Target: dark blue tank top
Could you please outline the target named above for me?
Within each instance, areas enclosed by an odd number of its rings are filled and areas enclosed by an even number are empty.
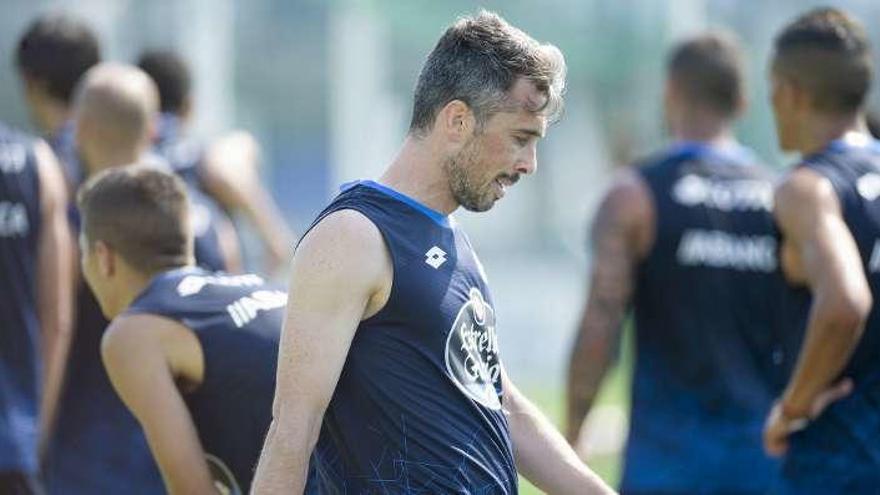
[[[40,380],[39,325],[37,310],[37,255],[41,218],[39,177],[34,157],[32,139],[11,131],[0,123],[0,295],[0,403],[0,471],[19,471],[34,473],[37,468],[36,446]]]
[[[204,186],[199,171],[205,149],[199,142],[184,135],[181,128],[181,120],[176,116],[168,112],[160,114],[157,138],[154,147],[155,154],[163,159],[171,169],[186,182],[192,206],[193,224],[196,231],[195,242],[195,254],[198,265],[210,271],[228,271],[227,267],[220,248],[217,227],[218,222],[231,222],[228,216],[217,203],[204,192]]]
[[[855,387],[851,395],[833,404],[803,431],[793,436],[786,464],[786,472],[803,478],[803,470],[795,466],[811,466],[810,471],[834,474],[816,482],[816,486],[850,493],[861,492],[870,486],[873,491],[880,483],[880,302],[880,186],[880,142],[860,134],[831,143],[823,150],[805,158],[800,167],[807,168],[826,178],[832,185],[840,202],[843,218],[857,245],[874,301],[861,339],[842,374],[853,379]],[[802,288],[790,288],[786,296],[789,324],[805,327],[811,304],[810,292]],[[834,464],[819,458],[831,443],[839,446]],[[834,442],[838,438],[845,438],[847,442]]]
[[[779,311],[774,308],[784,288],[777,261],[777,245],[771,213],[772,201],[772,178],[743,147],[718,148],[693,143],[675,146],[644,163],[639,170],[651,193],[656,214],[656,234],[652,251],[638,267],[635,294],[636,359],[632,396],[632,415],[621,490],[682,493],[765,492],[776,467],[763,453],[761,443],[762,425],[772,401],[785,383],[797,338],[783,335],[778,328]]]
[[[53,437],[53,444],[47,456],[45,475],[47,487],[51,494],[66,495],[88,495],[99,493],[153,494],[164,492],[164,485],[138,422],[118,397],[103,366],[100,354],[100,344],[103,333],[108,324],[97,301],[84,281],[77,288],[76,317],[67,370],[66,381],[59,408],[59,419]],[[197,234],[195,242],[197,264],[216,270],[225,269],[215,231],[209,205],[207,214],[199,209],[195,195],[191,193],[193,200],[193,227]],[[70,207],[72,222],[79,229],[78,211],[73,203]],[[164,162],[153,160],[157,166],[168,166]],[[76,176],[85,177],[82,170]]]
[[[285,292],[267,284],[257,275],[232,275],[208,272],[199,268],[186,267],[158,274],[127,310],[127,314],[147,313],[162,316],[179,322],[193,331],[201,344],[204,358],[204,381],[198,388],[184,395],[205,452],[230,470],[244,494],[248,492],[253,474],[271,419],[279,338],[287,296]]]
[[[65,177],[70,184],[77,186],[83,181],[84,175],[84,171],[81,165],[75,141],[75,120],[69,119],[54,133],[47,137],[47,141],[61,164]]]
[[[197,140],[184,135],[180,118],[171,113],[165,112],[160,114],[157,136],[154,149],[169,162],[173,170],[190,186],[199,189],[203,189],[199,168],[200,168],[204,155],[204,146]]]
[[[370,493],[517,494],[517,477],[507,420],[500,408],[503,400],[494,307],[482,267],[467,237],[454,221],[395,191],[369,180],[346,186],[315,222],[339,210],[354,210],[366,216],[381,232],[393,263],[393,282],[387,303],[377,314],[359,324],[334,394],[326,413],[314,457],[320,493],[366,494]]]
[[[194,254],[197,265],[209,271],[225,271],[229,270],[221,248],[220,238],[218,229],[220,222],[231,222],[228,217],[214,201],[198,189],[188,185],[187,190],[191,207],[191,219],[194,232]]]

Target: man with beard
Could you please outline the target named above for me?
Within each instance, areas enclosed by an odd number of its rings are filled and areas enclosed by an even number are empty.
[[[499,355],[493,301],[482,267],[467,237],[450,214],[460,206],[472,211],[488,211],[520,177],[535,172],[537,143],[561,105],[565,68],[561,52],[552,45],[539,43],[495,14],[482,12],[449,26],[426,61],[416,86],[411,128],[400,152],[378,181],[361,181],[347,185],[318,218],[299,245],[294,258],[287,315],[281,343],[273,421],[255,477],[254,494],[303,493],[312,451],[319,493],[517,493],[517,469],[539,487],[551,494],[609,493],[610,489],[584,465],[545,417],[511,384]]]

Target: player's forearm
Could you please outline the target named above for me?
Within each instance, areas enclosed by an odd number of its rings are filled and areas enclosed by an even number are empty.
[[[74,261],[71,253],[72,243],[65,224],[57,217],[42,231],[43,243],[40,248],[39,263],[39,307],[40,315],[42,360],[44,368],[40,412],[40,422],[41,448],[45,447],[45,443],[51,432],[62,388],[73,329],[73,283]]]
[[[61,393],[69,350],[72,330],[69,322],[58,323],[57,328],[44,333],[45,344],[43,353],[45,366],[41,400],[40,423],[41,448],[44,447],[55,423],[57,408]]]
[[[608,368],[611,362],[611,352],[607,338],[596,338],[597,333],[606,334],[611,332],[591,327],[588,322],[589,314],[587,314],[583,323],[571,354],[568,371],[567,396],[566,436],[569,442],[575,442],[582,424],[592,407]]]
[[[295,428],[284,428],[276,418],[271,425],[257,467],[251,491],[252,495],[280,495],[299,494],[303,493],[307,479],[310,456],[318,437],[319,429],[313,427],[306,431],[301,430],[298,434]]]
[[[818,294],[814,301],[798,363],[782,399],[784,413],[791,417],[807,416],[815,398],[838,378],[859,342],[871,302],[842,302],[837,298],[831,299]]]
[[[270,264],[274,266],[284,262],[293,253],[293,235],[283,217],[277,208],[268,191],[260,186],[255,194],[244,206],[244,211],[257,230],[264,243],[271,258]]]
[[[584,464],[558,431],[539,410],[517,391],[510,393],[505,391],[505,408],[507,412],[518,470],[530,481],[549,495],[563,495],[604,494],[613,493],[613,490]]]

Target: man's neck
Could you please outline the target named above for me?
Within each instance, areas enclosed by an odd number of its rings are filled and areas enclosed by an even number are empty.
[[[141,157],[142,153],[140,151],[127,149],[123,150],[106,149],[101,151],[99,156],[87,163],[89,176],[106,169],[114,167],[128,165],[136,163]]]
[[[154,278],[166,272],[178,269],[188,265],[180,265],[182,266],[164,268],[150,273],[144,273],[136,271],[132,269],[128,269],[125,276],[125,280],[121,285],[117,301],[118,307],[114,312],[116,316],[126,311],[137,297],[141,295]]]
[[[805,124],[801,130],[797,151],[807,155],[823,149],[830,143],[843,137],[850,133],[868,134],[867,125],[861,112],[854,115],[832,116],[818,115],[811,119],[805,119]]]
[[[70,119],[71,113],[69,106],[56,100],[48,99],[39,104],[34,113],[35,123],[43,134],[50,136],[57,134],[60,130]]]
[[[713,113],[704,111],[691,110],[682,112],[670,124],[670,133],[672,138],[677,141],[697,142],[721,146],[730,144],[735,140],[731,128],[731,122],[729,118],[723,118]]]
[[[429,138],[419,138],[408,136],[398,154],[380,178],[380,182],[418,201],[428,207],[444,214],[452,213],[459,205],[453,197],[443,165],[441,155],[432,145]]]

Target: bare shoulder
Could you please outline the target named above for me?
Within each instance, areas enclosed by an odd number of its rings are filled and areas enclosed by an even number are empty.
[[[37,174],[39,178],[42,200],[44,204],[48,202],[55,204],[61,204],[66,201],[67,188],[66,188],[64,176],[59,163],[54,153],[46,142],[41,139],[37,139],[33,147]]]
[[[350,263],[352,259],[362,262],[371,263],[372,261],[381,262],[386,249],[383,237],[377,226],[363,214],[355,210],[349,209],[344,209],[332,213],[321,219],[304,237],[298,247],[295,259],[299,257],[319,258],[327,261],[336,260],[340,262]]]
[[[603,199],[594,220],[592,232],[595,242],[597,238],[604,235],[613,234],[621,235],[630,240],[638,255],[644,255],[649,251],[653,242],[655,215],[653,200],[650,190],[641,176],[634,169],[629,168],[617,172]]]
[[[101,343],[101,350],[105,357],[109,354],[118,354],[124,356],[131,356],[130,353],[152,348],[161,349],[163,342],[192,332],[180,322],[157,315],[145,313],[141,314],[121,315],[112,321],[103,335]]]
[[[781,223],[785,224],[796,218],[811,216],[819,211],[834,212],[839,212],[839,201],[831,182],[826,178],[813,170],[801,167],[788,172],[776,186],[774,194],[774,214]]]
[[[383,305],[392,280],[393,272],[391,257],[379,228],[362,213],[348,208],[331,213],[320,220],[305,236],[297,248],[293,260],[292,287],[307,285],[314,289],[321,287],[337,292],[337,296],[354,295],[363,295],[372,300],[379,296],[371,305]]]

